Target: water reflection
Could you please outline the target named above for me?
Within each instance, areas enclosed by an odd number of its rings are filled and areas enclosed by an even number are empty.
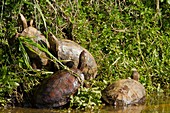
[[[104,107],[101,111],[103,113],[170,113],[170,93],[158,93],[156,94],[149,94],[151,95],[147,96],[146,103],[143,105],[130,106],[122,107],[118,107],[108,106]]]
[[[153,94],[147,97],[147,100],[145,104],[144,105],[140,105],[132,106],[122,107],[106,106],[101,109],[100,109],[96,111],[90,111],[92,110],[87,111],[71,110],[66,110],[68,109],[63,110],[49,109],[41,109],[23,108],[16,107],[18,108],[16,108],[0,109],[0,113],[61,113],[65,112],[74,113],[83,113],[81,112],[88,113],[170,113],[170,97],[169,93],[163,94],[164,93],[160,94],[156,94],[158,95]]]
[[[131,106],[119,108],[115,108],[109,107],[102,110],[101,109],[102,113],[170,113],[170,104],[161,104],[159,105],[150,105],[152,106],[147,105],[143,105]]]
[[[144,109],[143,108],[142,113],[170,113],[170,104],[162,104],[158,105],[154,105],[148,106]]]
[[[141,113],[142,110],[145,109],[145,105],[136,105],[138,106],[134,106],[120,107],[119,108],[115,107],[107,106],[106,108],[102,110],[104,113]]]
[[[47,109],[37,109],[27,108],[23,108],[17,107],[15,108],[2,109],[1,108],[0,113],[60,113],[60,111],[55,110],[51,109],[53,110]]]

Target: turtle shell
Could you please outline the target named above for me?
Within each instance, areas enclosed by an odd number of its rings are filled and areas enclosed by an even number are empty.
[[[28,37],[34,42],[39,44],[43,47],[49,48],[49,44],[48,41],[42,33],[36,29],[37,28],[32,27],[32,22],[31,20],[30,25],[28,28],[27,21],[23,15],[21,14],[20,14],[22,22],[23,22],[24,29],[21,34],[20,32],[18,36],[21,36]],[[48,57],[47,57],[46,53],[40,50],[36,47],[28,44],[26,42],[25,46],[27,47],[26,50],[31,60],[31,61],[33,68],[43,68],[41,67],[47,65],[48,61]],[[31,49],[31,50],[29,49],[30,47]]]
[[[97,73],[97,66],[96,62],[94,58],[89,51],[84,48],[75,42],[71,41],[72,40],[62,39],[58,39],[51,33],[48,38],[48,39],[50,45],[50,49],[55,55],[58,59],[65,60],[70,60],[74,62],[76,68],[78,66],[79,62],[79,56],[83,50],[84,51],[86,52],[85,61],[84,59],[85,63],[84,61],[85,66],[83,70],[82,71],[84,75],[86,80],[95,78]]]
[[[107,87],[106,88],[106,89],[102,91],[102,98],[109,104],[117,106],[122,106],[131,104],[142,103],[144,102],[146,93],[145,90],[144,86],[139,82],[135,80],[131,79],[123,79],[118,81],[117,81]]]
[[[71,69],[71,71],[65,70],[61,70],[55,73],[51,76],[43,81],[38,88],[34,95],[34,103],[36,107],[41,108],[53,108],[60,107],[65,105],[69,102],[70,98],[71,95],[75,94],[77,90],[83,82],[84,78],[84,76],[80,70],[76,69]],[[80,77],[82,81],[79,81],[78,78],[79,77]],[[76,74],[78,77],[77,77],[73,74]]]

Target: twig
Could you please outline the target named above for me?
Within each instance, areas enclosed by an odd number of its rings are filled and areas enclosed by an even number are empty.
[[[158,14],[160,10],[159,5],[159,0],[156,0],[156,10]]]
[[[120,32],[128,32],[129,30],[127,28],[123,29],[117,29],[112,26],[111,26],[113,31]]]

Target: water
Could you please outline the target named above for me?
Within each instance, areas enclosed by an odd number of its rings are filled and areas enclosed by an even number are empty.
[[[170,113],[170,94],[168,93],[161,93],[159,94],[152,94],[149,96],[147,96],[146,103],[143,105],[130,106],[126,107],[119,107],[119,108],[111,106],[105,107],[102,111],[102,113],[104,112],[105,113]]]
[[[152,95],[147,97],[146,103],[143,105],[130,106],[124,107],[120,107],[106,106],[102,108],[97,110],[98,111],[85,111],[84,113],[116,113],[170,113],[170,95],[168,94],[154,94]],[[84,111],[74,110],[66,110],[46,109],[41,109],[25,108],[15,107],[17,108],[12,108],[0,109],[0,113],[61,113],[65,112],[74,113],[81,113]]]

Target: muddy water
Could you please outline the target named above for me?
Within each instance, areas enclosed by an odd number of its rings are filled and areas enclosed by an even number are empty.
[[[130,106],[124,107],[112,107],[114,106],[108,107],[110,106],[105,107],[102,111],[105,113],[114,113],[112,112],[117,113],[170,113],[170,97],[169,93],[162,93],[160,94],[152,94],[149,96],[147,96],[146,103],[143,105]]]
[[[124,107],[120,107],[106,106],[101,109],[99,109],[96,111],[86,111],[83,113],[170,113],[170,94],[168,93],[169,94],[165,93],[167,94],[159,94],[148,96],[147,97],[146,103],[143,105],[130,106]],[[0,113],[64,113],[62,112],[68,113],[66,112],[73,113],[81,113],[84,111],[72,110],[62,110],[50,109],[52,110],[46,109],[37,109],[27,108],[23,108],[15,107],[17,108],[0,109]]]

